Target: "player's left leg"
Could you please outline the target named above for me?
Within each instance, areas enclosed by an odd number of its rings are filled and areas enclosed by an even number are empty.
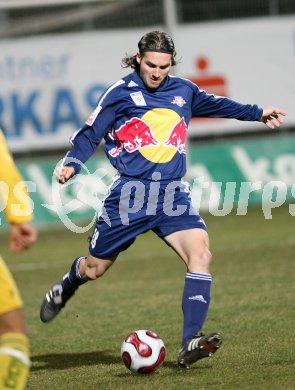
[[[165,237],[165,241],[176,251],[186,264],[187,270],[183,292],[182,305],[184,317],[184,324],[182,346],[192,337],[196,335],[201,329],[205,321],[210,304],[211,276],[209,269],[212,257],[209,248],[209,240],[207,232],[202,229],[189,229],[175,232]]]
[[[184,319],[182,347],[179,354],[178,364],[182,367],[187,367],[191,364],[202,358],[210,356],[219,348],[222,341],[222,336],[218,333],[212,333],[207,336],[200,335],[199,333],[205,322],[210,303],[211,275],[209,271],[212,257],[209,247],[209,239],[206,230],[197,228],[173,232],[164,238],[167,243],[175,250],[186,264],[187,270],[183,292],[182,305]]]

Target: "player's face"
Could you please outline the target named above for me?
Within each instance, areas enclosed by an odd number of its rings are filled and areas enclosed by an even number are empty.
[[[155,52],[146,52],[142,55],[138,52],[136,58],[139,64],[140,68],[140,76],[147,87],[150,88],[155,89],[159,87],[169,73],[171,66],[171,62],[172,58],[171,54]]]

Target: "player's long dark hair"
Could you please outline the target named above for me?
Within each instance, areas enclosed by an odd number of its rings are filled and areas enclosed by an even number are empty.
[[[146,34],[142,37],[138,43],[138,49],[140,54],[144,56],[144,52],[149,51],[153,51],[153,50],[166,53],[171,54],[172,58],[171,59],[171,64],[173,67],[177,63],[175,59],[176,55],[176,52],[174,47],[174,43],[171,37],[167,33],[158,31],[153,31]],[[126,68],[130,67],[134,69],[139,73],[139,65],[136,59],[136,55],[130,55],[126,54],[126,56],[122,60],[122,67]]]

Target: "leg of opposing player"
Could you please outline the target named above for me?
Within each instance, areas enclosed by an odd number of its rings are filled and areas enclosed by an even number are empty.
[[[165,241],[176,251],[186,264],[187,270],[183,292],[182,305],[184,320],[182,346],[179,352],[178,363],[180,367],[187,368],[195,362],[205,357],[209,357],[218,350],[222,342],[222,337],[219,332],[214,332],[207,335],[199,334],[206,319],[210,302],[211,276],[209,269],[212,257],[209,248],[209,241],[207,232],[202,229],[190,229],[181,231],[175,232],[165,237]]]
[[[0,389],[3,390],[9,389],[22,390],[25,388],[30,367],[29,348],[29,340],[26,334],[24,315],[22,307],[22,301],[15,283],[10,273],[1,257],[0,258]]]
[[[18,390],[22,390],[25,388],[31,363],[29,357],[29,339],[25,334],[18,332],[6,332],[0,336],[0,389],[3,390],[13,389]]]

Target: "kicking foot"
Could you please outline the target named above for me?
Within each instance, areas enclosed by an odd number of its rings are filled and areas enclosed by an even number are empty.
[[[40,317],[41,321],[45,323],[50,321],[54,319],[59,313],[66,303],[71,297],[75,292],[75,288],[71,294],[67,294],[67,295],[63,293],[63,288],[61,284],[55,284],[45,296],[40,309]]]

